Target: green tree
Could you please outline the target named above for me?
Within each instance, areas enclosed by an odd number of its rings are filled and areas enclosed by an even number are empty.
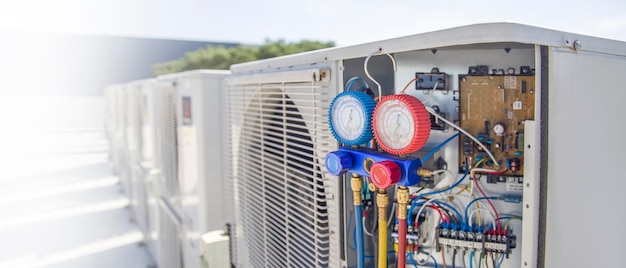
[[[154,75],[159,75],[179,72],[197,69],[229,69],[230,65],[245,62],[303,52],[326,48],[335,46],[334,42],[321,42],[308,40],[304,40],[294,43],[290,43],[281,39],[274,41],[267,39],[263,45],[259,46],[250,46],[240,45],[235,47],[227,48],[220,46],[210,46],[186,53],[184,57],[180,59],[168,62],[156,64],[152,67]]]

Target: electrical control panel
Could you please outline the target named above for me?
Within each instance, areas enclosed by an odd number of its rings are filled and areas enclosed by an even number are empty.
[[[524,123],[528,120],[534,120],[535,106],[535,75],[459,75],[459,116],[460,126],[473,135],[491,151],[499,165],[506,166],[506,171],[501,175],[518,176],[523,175],[524,129]],[[470,161],[467,165],[472,166],[476,163],[485,162],[485,165],[494,166],[486,151],[468,137],[461,137],[460,142],[460,151],[459,155],[460,169],[464,168],[466,158]]]
[[[347,247],[349,259],[352,251],[356,259],[362,243],[364,256],[376,256],[376,260],[365,258],[364,267],[380,267],[379,258],[374,249],[382,247],[380,236],[379,200],[382,186],[391,198],[386,213],[389,231],[387,248],[391,254],[384,261],[388,264],[425,267],[440,267],[444,263],[449,267],[477,267],[484,265],[496,267],[522,267],[523,259],[522,252],[533,245],[524,242],[522,230],[525,174],[526,146],[535,142],[528,135],[527,125],[535,125],[537,108],[535,104],[538,97],[535,51],[531,46],[521,46],[507,49],[503,48],[451,48],[434,51],[412,51],[393,54],[397,70],[386,73],[394,79],[395,94],[386,93],[377,100],[377,107],[391,96],[408,95],[419,100],[427,110],[430,122],[430,138],[420,150],[404,154],[386,147],[390,142],[374,138],[375,142],[338,150],[328,155],[332,164],[328,169],[340,170],[346,180],[353,180],[358,175],[365,181],[359,198],[352,187],[346,187],[346,217],[355,211],[351,206],[354,200],[361,199],[364,241],[359,240],[360,229],[355,226],[355,220],[346,220]],[[372,167],[385,160],[367,155],[384,153],[398,153],[397,159],[420,161],[420,165],[413,169],[400,165],[401,174],[417,174],[416,179],[407,184],[393,179],[390,183],[380,184]],[[408,115],[393,113],[381,126],[390,136],[401,135],[404,120]],[[385,73],[382,69],[391,67],[382,65],[370,65],[378,73]],[[402,189],[406,185],[410,194],[405,204]],[[402,206],[407,206],[405,222],[400,218]],[[371,85],[378,77],[374,76],[363,81]],[[392,169],[384,169],[385,172],[393,173]],[[357,79],[346,76],[343,80]],[[374,119],[372,127],[377,127]]]

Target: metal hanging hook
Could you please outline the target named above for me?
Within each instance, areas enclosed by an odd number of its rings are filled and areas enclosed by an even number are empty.
[[[373,78],[370,74],[368,70],[368,63],[370,58],[374,56],[379,54],[383,54],[388,56],[392,62],[394,70],[395,71],[397,71],[397,67],[396,62],[394,57],[388,53],[382,53],[382,48],[380,48],[376,50],[371,52],[365,59],[364,64],[364,71],[367,77],[371,80],[377,85],[378,91],[378,97],[381,98],[382,96],[382,91],[381,86],[378,82],[378,81]]]

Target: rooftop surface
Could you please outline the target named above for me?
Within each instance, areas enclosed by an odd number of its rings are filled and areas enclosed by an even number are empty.
[[[147,250],[141,243],[143,236],[131,218],[128,199],[121,193],[118,176],[113,175],[108,158],[108,142],[102,128],[66,131],[33,131],[9,134],[0,132],[0,165],[2,172],[0,179],[0,259],[0,267],[44,267],[48,268],[75,267],[130,267],[134,268],[149,267],[153,264]]]

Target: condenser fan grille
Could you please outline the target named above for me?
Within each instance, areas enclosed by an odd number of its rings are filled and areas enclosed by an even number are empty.
[[[322,171],[323,157],[332,145],[326,117],[329,99],[327,86],[310,81],[304,82],[229,85],[228,106],[230,123],[231,149],[230,174],[233,185],[235,212],[235,239],[233,243],[233,260],[236,265],[246,267],[327,267],[329,263],[330,232],[326,185]]]

